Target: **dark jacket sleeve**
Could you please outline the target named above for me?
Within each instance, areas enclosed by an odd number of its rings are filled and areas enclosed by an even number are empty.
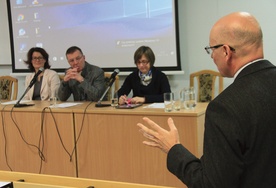
[[[120,96],[124,95],[128,96],[128,95],[132,89],[132,85],[134,72],[132,73],[126,77],[126,78],[123,84],[119,90],[118,91],[118,98],[120,98]]]
[[[205,126],[203,155],[199,160],[183,146],[179,144],[174,146],[168,153],[167,162],[168,170],[174,174],[189,187],[196,188],[221,188],[219,187],[228,188],[239,187],[239,179],[241,176],[243,168],[242,155],[240,149],[239,143],[243,142],[243,136],[238,127],[239,123],[235,118],[237,115],[229,105],[218,102],[211,101],[206,111]]]
[[[62,101],[66,101],[70,96],[72,92],[71,92],[68,82],[61,81],[61,82],[58,92],[58,99]]]

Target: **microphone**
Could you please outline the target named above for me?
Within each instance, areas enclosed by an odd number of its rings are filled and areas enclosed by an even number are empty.
[[[105,91],[98,102],[95,104],[95,107],[102,107],[111,106],[111,104],[101,104],[101,102],[105,96],[108,91],[109,90],[116,79],[116,75],[119,74],[120,70],[119,72],[119,69],[115,69],[111,76],[110,75],[109,84]]]
[[[42,68],[41,66],[36,74],[35,74],[28,87],[30,88],[36,83],[37,79],[37,78],[44,70],[43,66]]]
[[[117,73],[118,75],[120,71],[118,70],[120,69],[115,69],[111,75],[109,81],[110,83],[109,84],[110,88],[116,79]],[[107,91],[108,91],[108,90],[107,89]]]
[[[37,77],[44,71],[44,68],[42,67],[40,67],[38,71],[34,76],[29,85],[26,89],[22,96],[21,97],[14,106],[15,107],[23,107],[28,106],[32,106],[35,104],[20,104],[20,102],[22,99],[31,88],[36,82],[37,81]]]
[[[115,69],[111,76],[110,75],[110,80],[114,80],[113,79],[115,80],[116,75],[119,74],[120,70],[119,72],[119,69]]]

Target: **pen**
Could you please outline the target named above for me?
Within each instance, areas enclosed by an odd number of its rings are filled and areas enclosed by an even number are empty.
[[[129,98],[124,102],[127,104],[131,104],[131,98]]]

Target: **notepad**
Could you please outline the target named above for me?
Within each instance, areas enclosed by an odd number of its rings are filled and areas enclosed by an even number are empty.
[[[132,109],[143,105],[139,103],[140,104],[129,104],[119,105],[115,107],[118,109]]]

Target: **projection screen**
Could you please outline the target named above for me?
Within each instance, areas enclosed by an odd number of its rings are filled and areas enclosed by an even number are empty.
[[[69,65],[66,59],[65,52],[70,46],[77,46],[81,48],[86,58],[86,61],[102,68],[106,71],[113,71],[116,67],[123,71],[131,71],[135,66],[133,60],[133,54],[138,47],[143,45],[150,46],[153,50],[156,57],[155,66],[163,70],[177,71],[181,70],[180,63],[178,37],[177,4],[177,0],[7,0],[11,43],[12,68],[14,73],[30,72],[24,62],[27,53],[30,48],[35,46],[44,48],[49,53],[51,69],[61,72],[68,68]]]

